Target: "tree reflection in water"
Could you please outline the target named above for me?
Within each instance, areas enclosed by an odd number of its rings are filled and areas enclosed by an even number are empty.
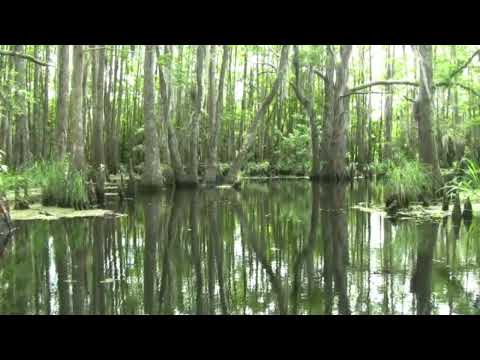
[[[16,222],[18,230],[7,245],[0,263],[0,312],[6,314],[320,314],[479,313],[475,305],[479,293],[480,243],[478,219],[461,227],[447,219],[439,224],[402,221],[393,223],[379,214],[372,214],[351,209],[357,203],[381,203],[381,187],[359,182],[352,186],[325,185],[293,181],[289,182],[249,183],[239,192],[229,189],[170,190],[123,204],[127,217],[67,220],[47,222]]]

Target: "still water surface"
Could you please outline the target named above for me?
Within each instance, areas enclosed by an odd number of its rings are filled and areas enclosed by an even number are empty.
[[[17,222],[18,230],[0,261],[0,314],[480,314],[480,225],[475,218],[471,225],[452,226],[450,218],[438,223],[405,221],[394,223],[380,215],[350,208],[359,203],[373,204],[382,202],[382,187],[360,182],[351,187],[318,185],[305,181],[281,181],[265,183],[247,183],[241,193],[230,189],[167,192],[154,196],[143,197],[121,206],[120,211],[129,215],[121,218],[80,219],[46,222],[39,221]]]

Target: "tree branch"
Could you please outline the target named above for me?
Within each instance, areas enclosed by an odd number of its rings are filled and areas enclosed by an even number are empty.
[[[263,62],[264,63],[259,63],[259,65],[265,65],[269,67],[270,67],[276,71],[277,70],[276,66],[273,65],[269,63]]]
[[[112,51],[113,49],[107,46],[102,46],[100,47],[92,47],[83,49],[83,52],[96,51],[103,49],[105,49],[107,51]]]
[[[384,95],[391,95],[394,93],[388,92],[377,92],[372,91],[368,92],[350,92],[349,95],[369,95],[373,94]]]
[[[480,93],[477,91],[468,86],[458,83],[453,83],[450,85],[455,85],[460,87],[466,90],[479,97],[480,97]]]
[[[18,53],[13,51],[8,51],[0,50],[0,55],[13,56],[17,56],[24,59],[28,60],[42,66],[53,66],[52,64],[46,63],[40,60],[39,60],[32,56],[25,54]]]
[[[448,77],[448,79],[441,82],[436,85],[439,86],[446,86],[450,85],[452,79],[460,73],[472,62],[475,57],[475,56],[480,55],[480,49],[477,49],[465,63],[451,73]]]
[[[420,85],[416,82],[409,81],[403,80],[386,80],[382,81],[376,81],[357,86],[348,90],[350,91],[341,97],[346,97],[351,95],[361,90],[375,86],[379,86],[398,85],[402,85],[413,86],[417,87]]]
[[[415,103],[415,100],[410,98],[406,96],[403,96],[404,99],[410,102]]]
[[[318,76],[325,82],[327,82],[328,81],[326,76],[318,70],[314,69],[313,72]]]

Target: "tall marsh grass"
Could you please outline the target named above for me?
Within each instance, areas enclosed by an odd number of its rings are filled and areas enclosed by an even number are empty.
[[[49,206],[71,207],[79,209],[87,208],[89,202],[86,177],[83,173],[74,169],[68,160],[56,161],[40,163],[37,170],[41,181],[40,185],[42,192],[42,204]]]
[[[460,175],[455,177],[445,186],[445,190],[449,193],[459,192],[463,193],[469,197],[478,199],[480,196],[480,165],[473,161],[468,159],[464,159],[465,168],[462,171]]]
[[[389,167],[385,184],[385,191],[388,199],[389,198],[395,197],[401,206],[405,206],[411,201],[416,201],[420,195],[427,193],[431,194],[433,190],[432,183],[432,179],[430,173],[426,167],[417,161],[411,161],[405,160],[393,167]]]

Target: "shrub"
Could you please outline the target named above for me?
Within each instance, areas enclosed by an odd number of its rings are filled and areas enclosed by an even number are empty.
[[[291,133],[286,136],[279,134],[280,138],[279,144],[275,154],[276,161],[273,167],[277,173],[285,175],[303,175],[309,172],[311,165],[311,156],[310,133],[309,125],[297,124]]]
[[[247,176],[270,176],[271,173],[270,168],[270,163],[267,161],[263,161],[265,162],[257,163],[251,162],[247,163],[247,164],[243,172]]]

